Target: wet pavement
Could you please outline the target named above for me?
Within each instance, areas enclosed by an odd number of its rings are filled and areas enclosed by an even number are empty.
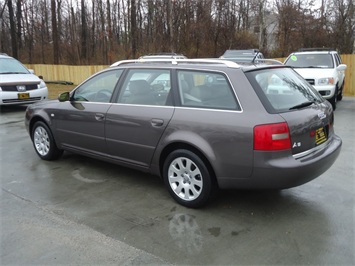
[[[168,264],[201,265],[355,265],[355,181],[354,160],[355,148],[354,138],[355,126],[355,98],[345,97],[338,105],[335,115],[335,131],[343,140],[343,147],[340,156],[331,169],[313,181],[297,188],[279,191],[223,191],[204,209],[188,209],[175,203],[157,177],[66,152],[60,160],[51,162],[43,161],[37,156],[24,126],[24,107],[1,108],[0,124],[1,210],[1,242],[0,265],[110,265],[164,265]]]

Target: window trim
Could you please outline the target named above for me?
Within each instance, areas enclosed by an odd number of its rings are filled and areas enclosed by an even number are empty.
[[[117,90],[117,85],[119,84],[120,80],[121,79],[124,72],[124,70],[122,69],[110,69],[100,72],[99,72],[88,79],[84,81],[73,90],[70,95],[70,101],[80,102],[93,103],[112,103],[112,99],[114,98],[116,90]],[[121,72],[114,86],[113,85],[113,90],[109,101],[107,102],[85,101],[83,100],[75,100],[74,97],[77,91],[81,89],[82,87],[86,85],[97,77],[108,73],[110,72],[116,72],[116,74],[120,72]]]
[[[216,70],[202,69],[180,68],[174,70],[175,74],[176,86],[175,100],[177,108],[178,107],[191,109],[208,110],[227,111],[238,112],[242,112],[243,110],[233,85],[227,73],[223,71]],[[179,84],[179,72],[199,72],[205,75],[207,74],[205,73],[211,73],[211,75],[222,75],[227,83],[228,88],[230,91],[232,96],[233,96],[236,106],[235,108],[220,107],[206,106],[201,106],[195,105],[197,106],[189,105],[184,105],[181,100],[182,98],[181,92]]]
[[[173,106],[170,99],[173,88],[172,81],[173,80],[172,69],[168,68],[160,67],[128,67],[124,69],[124,73],[121,76],[120,80],[117,85],[117,89],[115,94],[112,98],[112,103],[115,104],[129,105],[146,106]],[[168,74],[170,75],[170,89],[167,96],[165,104],[147,104],[131,103],[127,103],[120,101],[121,92],[122,94],[126,88],[124,88],[124,87],[128,78],[131,79],[131,77],[135,74],[133,73],[138,71],[146,72],[155,71],[164,71]],[[155,80],[159,75],[152,79]]]

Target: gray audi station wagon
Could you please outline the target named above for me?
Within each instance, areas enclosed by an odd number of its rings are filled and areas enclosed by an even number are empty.
[[[64,150],[84,155],[151,173],[163,179],[170,194],[181,205],[196,208],[205,205],[217,189],[284,189],[300,185],[312,180],[330,168],[340,153],[342,141],[334,132],[334,116],[332,106],[308,83],[291,68],[281,65],[259,65],[241,66],[234,62],[216,59],[163,59],[159,60],[131,60],[119,61],[108,68],[95,74],[70,92],[62,93],[59,98],[30,105],[27,109],[25,123],[37,154],[44,160],[53,160],[59,158]]]

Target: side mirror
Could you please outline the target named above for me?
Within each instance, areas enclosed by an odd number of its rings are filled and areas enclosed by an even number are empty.
[[[337,68],[338,71],[345,71],[347,67],[348,66],[344,64],[340,64]]]
[[[33,69],[28,69],[31,74],[34,74],[35,73]]]
[[[65,93],[61,93],[58,98],[59,101],[62,102],[69,101],[70,99],[70,93],[68,92],[63,92]]]

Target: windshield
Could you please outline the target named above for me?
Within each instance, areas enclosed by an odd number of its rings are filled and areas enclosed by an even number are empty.
[[[324,100],[316,90],[293,70],[289,68],[270,68],[247,72],[246,74],[248,78],[265,107],[269,113],[278,113],[307,107],[315,103],[323,102]]]
[[[291,56],[290,56],[286,62],[285,61],[285,65],[297,68],[333,68],[333,62],[331,54],[295,54]]]
[[[27,68],[23,66],[20,62],[12,58],[1,58],[0,61],[0,74],[30,74],[30,73]]]

